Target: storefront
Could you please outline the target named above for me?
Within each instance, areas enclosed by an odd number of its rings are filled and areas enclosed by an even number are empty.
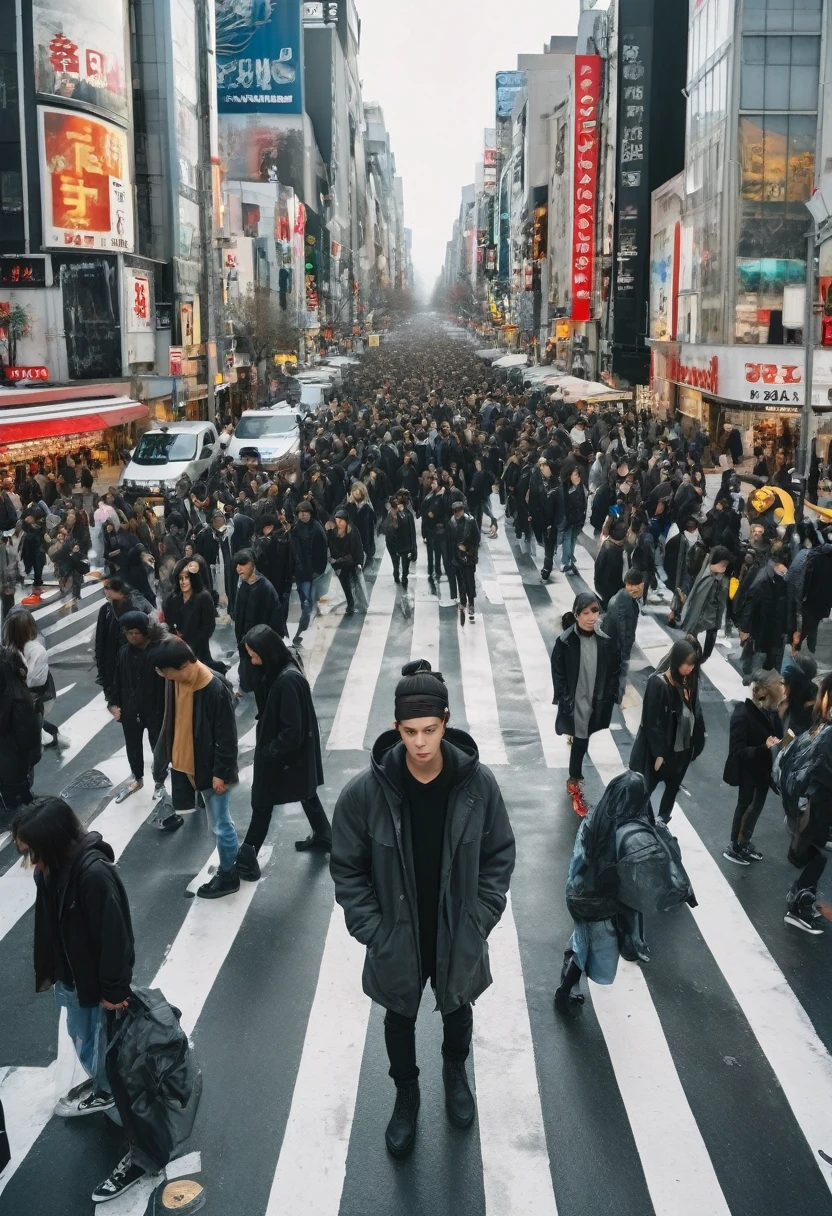
[[[0,410],[0,466],[18,481],[23,479],[30,464],[35,462],[42,468],[45,461],[49,461],[54,469],[63,465],[68,455],[76,459],[83,452],[95,467],[116,467],[119,463],[122,449],[133,446],[136,440],[136,431],[149,416],[149,406],[126,397],[104,397],[84,400],[56,401]]]

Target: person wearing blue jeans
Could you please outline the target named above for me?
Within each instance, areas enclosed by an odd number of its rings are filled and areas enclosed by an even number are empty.
[[[238,742],[232,690],[227,682],[196,659],[189,646],[180,639],[171,639],[158,646],[156,673],[167,680],[164,721],[154,751],[153,775],[156,786],[155,795],[161,797],[168,768],[171,772],[171,793],[175,812],[193,809],[197,792],[202,795],[219,854],[219,867],[211,880],[198,888],[197,895],[203,898],[218,898],[239,890],[240,881],[237,866],[238,838],[230,812],[230,787],[238,782],[237,757]]]
[[[576,543],[581,530],[581,526],[574,526],[567,524],[564,525],[561,552],[561,566],[562,572],[568,572],[574,568],[574,555]]]

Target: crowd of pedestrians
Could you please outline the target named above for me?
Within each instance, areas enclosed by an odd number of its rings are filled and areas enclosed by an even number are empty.
[[[477,1108],[466,1074],[475,1000],[491,982],[485,941],[502,914],[515,859],[514,839],[497,779],[479,760],[475,739],[449,725],[452,692],[425,659],[406,665],[395,693],[394,728],[375,741],[367,770],[343,788],[330,817],[319,798],[325,769],[314,701],[304,672],[305,640],[316,612],[331,609],[331,574],[343,590],[346,618],[364,612],[385,549],[402,598],[424,541],[429,589],[464,628],[476,627],[477,566],[482,546],[504,525],[524,553],[539,560],[541,581],[560,580],[576,594],[552,647],[553,729],[569,741],[567,791],[580,820],[566,898],[574,924],[554,1002],[559,1014],[581,1009],[581,977],[612,984],[619,958],[648,961],[643,913],[696,902],[677,844],[667,828],[688,769],[707,745],[700,681],[720,635],[738,632],[749,698],[734,708],[723,780],[738,791],[723,857],[744,868],[763,861],[752,835],[771,786],[782,791],[792,833],[788,857],[800,872],[789,895],[785,922],[814,936],[822,932],[816,902],[830,824],[832,684],[815,684],[818,626],[832,608],[832,536],[808,517],[797,523],[781,460],[745,476],[736,435],[726,440],[718,492],[708,510],[703,460],[707,437],[684,437],[677,422],[627,408],[574,401],[485,367],[462,342],[405,337],[366,356],[336,396],[304,422],[299,473],[267,473],[254,455],[239,464],[221,455],[200,483],[183,482],[158,506],[126,499],[115,487],[83,506],[62,479],[34,474],[3,493],[8,526],[0,553],[4,619],[0,668],[0,791],[17,846],[34,864],[38,888],[35,955],[39,986],[56,986],[89,1084],[63,1098],[56,1113],[66,1116],[108,1111],[114,1103],[99,1049],[113,1017],[129,1003],[134,951],[128,900],[106,841],[85,830],[62,799],[34,795],[43,737],[61,747],[61,735],[44,719],[56,694],[30,605],[14,603],[15,586],[24,571],[38,600],[48,557],[70,608],[92,561],[103,572],[104,594],[94,635],[97,680],[124,737],[129,776],[116,801],[134,796],[144,783],[144,733],[151,749],[156,823],[174,834],[188,813],[205,810],[220,862],[197,896],[219,899],[260,878],[259,859],[275,806],[300,801],[311,830],[295,849],[330,853],[335,892],[351,934],[367,948],[363,989],[385,1008],[384,1036],[397,1098],[385,1141],[396,1159],[412,1151],[420,1101],[414,1032],[423,988],[430,982],[444,1022],[443,1077],[449,1119],[470,1127]],[[646,684],[629,766],[590,807],[583,768],[593,735],[608,728],[625,696],[640,613],[663,592],[675,639]],[[252,693],[258,709],[249,823],[241,842],[235,822],[245,812],[231,797],[240,777],[236,706]],[[144,1177],[153,1164],[135,1143],[93,1198],[112,1199]],[[236,655],[211,646],[218,625],[233,624]],[[594,576],[577,559],[584,532],[595,534]],[[293,593],[300,607],[293,634],[289,625]],[[68,889],[85,893],[69,907]]]

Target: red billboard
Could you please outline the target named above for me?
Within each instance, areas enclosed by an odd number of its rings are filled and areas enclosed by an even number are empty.
[[[598,115],[601,85],[601,57],[593,55],[575,56],[573,204],[572,277],[572,307],[571,316],[573,321],[590,321],[593,280],[599,146],[599,130]]]

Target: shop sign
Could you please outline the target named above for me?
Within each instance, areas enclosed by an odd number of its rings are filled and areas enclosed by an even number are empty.
[[[40,258],[0,258],[0,285],[10,287],[46,287],[46,258]]]
[[[169,376],[178,376],[182,375],[183,354],[181,347],[177,347],[171,346],[169,350]]]
[[[151,288],[149,275],[126,268],[125,274],[127,297],[127,331],[134,333],[150,332],[151,328]]]
[[[526,73],[522,71],[506,71],[496,73],[496,102],[495,109],[497,120],[510,117],[516,95],[526,85]]]
[[[797,385],[802,387],[803,369],[794,363],[770,363],[753,361],[745,363],[745,381],[750,387],[748,391],[748,400],[753,403],[763,403],[768,408],[783,404],[801,405],[803,397],[802,388],[791,387]]]
[[[220,113],[242,113],[303,114],[301,51],[301,9],[296,0],[273,0],[269,6],[241,5],[235,0],[217,0],[215,7],[217,78],[217,108]]]
[[[126,120],[129,114],[125,46],[125,7],[122,3],[90,4],[83,0],[33,0],[32,16],[35,69],[35,88],[38,93],[106,110]]]
[[[681,384],[685,384],[715,395],[719,395],[719,360],[717,356],[701,356],[694,354],[687,356],[672,353],[667,360],[667,378]]]
[[[4,366],[4,372],[5,378],[10,381],[49,381],[49,372],[47,366]]]
[[[38,110],[40,145],[40,167],[45,245],[56,248],[71,247],[132,253],[134,247],[133,216],[127,135],[123,130],[104,120],[78,112],[42,106]]]
[[[594,55],[575,56],[575,121],[574,140],[572,268],[572,321],[588,321],[591,315],[599,143],[598,111],[601,85],[601,57]]]

